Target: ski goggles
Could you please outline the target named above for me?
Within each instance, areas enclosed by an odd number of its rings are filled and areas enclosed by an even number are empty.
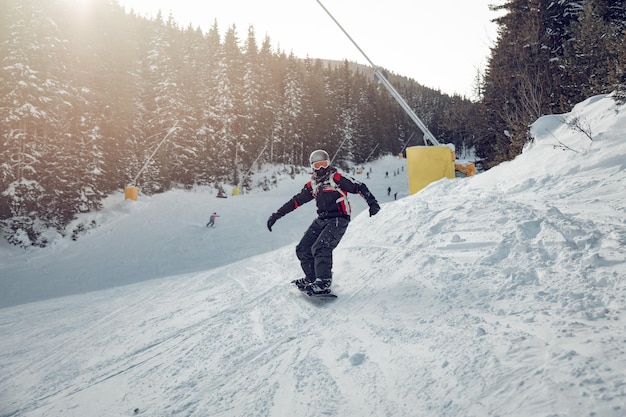
[[[329,165],[329,161],[327,160],[321,160],[323,161],[318,161],[311,163],[311,167],[315,170],[317,170],[323,168],[327,168]]]

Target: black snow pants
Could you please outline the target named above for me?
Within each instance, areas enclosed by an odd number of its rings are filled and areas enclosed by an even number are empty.
[[[339,243],[348,227],[349,219],[341,217],[325,219],[316,218],[312,223],[307,230],[296,248],[296,253],[299,260],[306,279],[311,282],[317,279],[327,281],[332,280],[332,253]]]

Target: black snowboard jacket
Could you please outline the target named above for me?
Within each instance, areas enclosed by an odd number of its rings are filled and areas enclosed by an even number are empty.
[[[282,217],[300,206],[314,199],[316,200],[318,218],[325,219],[340,217],[350,219],[351,212],[351,208],[347,198],[347,193],[360,194],[365,200],[370,207],[378,204],[375,198],[365,184],[339,173],[334,167],[330,167],[328,174],[319,180],[314,173],[310,181],[306,183],[299,193],[294,196],[275,213],[280,217]]]

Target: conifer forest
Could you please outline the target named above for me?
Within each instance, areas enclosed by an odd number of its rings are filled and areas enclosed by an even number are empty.
[[[103,198],[134,183],[146,194],[160,193],[176,187],[240,185],[244,190],[260,186],[249,182],[246,172],[268,162],[298,170],[307,165],[308,153],[321,147],[336,156],[334,163],[346,167],[383,155],[401,153],[406,146],[423,145],[422,132],[374,77],[373,69],[350,62],[327,61],[322,57],[299,57],[275,47],[270,35],[258,40],[253,27],[239,28],[226,22],[212,22],[206,32],[194,27],[182,27],[170,17],[159,15],[151,20],[126,11],[114,0],[92,0],[89,14],[78,15],[76,2],[65,0],[0,0],[0,233],[11,243],[22,244],[15,234],[26,234],[31,245],[46,246],[45,229],[63,232],[78,213],[100,209]],[[508,0],[492,6],[499,33],[485,68],[477,70],[473,97],[450,96],[385,68],[391,83],[440,142],[454,144],[457,150],[473,150],[483,170],[517,156],[528,139],[528,126],[541,115],[570,111],[575,103],[595,94],[614,92],[615,100],[626,99],[626,6],[623,0]],[[455,32],[442,21],[442,32]]]

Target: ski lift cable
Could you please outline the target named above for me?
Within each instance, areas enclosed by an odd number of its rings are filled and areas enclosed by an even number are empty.
[[[412,132],[410,136],[406,142],[405,142],[403,147],[400,153],[403,153],[408,145],[415,134],[415,132]]]
[[[354,40],[323,4],[322,4],[320,0],[316,0],[317,2],[328,15],[358,50],[369,63],[374,70],[375,74],[391,95],[400,105],[407,114],[413,120],[424,135],[424,141],[427,146],[429,141],[431,145],[441,145],[434,136],[401,96],[395,89],[387,79],[382,72],[370,59]]]
[[[346,136],[343,140],[340,145],[331,159],[330,163],[332,164],[337,156],[340,150],[344,144],[345,142],[348,138],[347,134]]]
[[[379,145],[380,144],[376,144],[376,145],[372,150],[363,163],[367,163],[370,158],[378,147]]]
[[[260,152],[257,157],[253,162],[250,167],[246,173],[242,178],[237,185],[237,186],[240,190],[242,186],[244,182],[250,174],[254,166],[266,149],[267,149],[268,145],[266,144]]]
[[[144,170],[153,158],[156,153],[158,150],[165,142],[171,134],[175,131],[176,131],[176,127],[178,123],[178,121],[177,120],[173,127],[170,128],[168,132],[154,150],[150,156],[146,161],[136,176],[133,180],[131,184],[135,186],[138,179]]]

